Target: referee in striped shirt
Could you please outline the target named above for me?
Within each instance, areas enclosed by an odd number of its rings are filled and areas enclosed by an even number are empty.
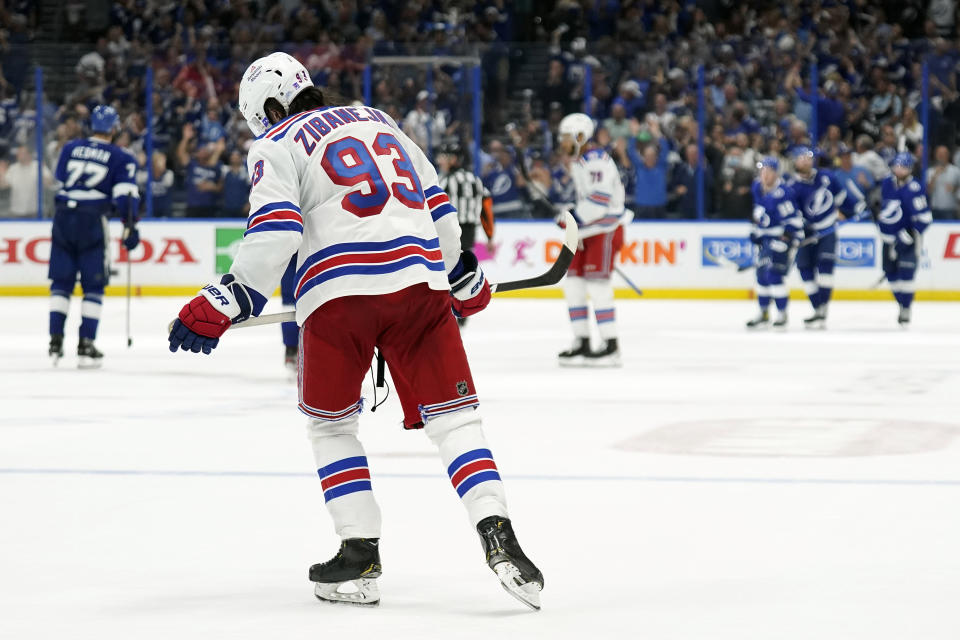
[[[493,249],[494,220],[491,195],[479,177],[462,167],[462,148],[457,142],[451,142],[441,146],[436,160],[440,170],[439,185],[447,194],[452,205],[456,208],[461,229],[461,246],[463,250],[473,251],[476,240],[476,227],[481,225],[487,237],[486,246],[489,252]]]

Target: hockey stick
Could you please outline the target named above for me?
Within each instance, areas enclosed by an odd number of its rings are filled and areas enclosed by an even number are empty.
[[[851,223],[862,222],[867,216],[870,210],[866,210],[851,218],[846,219],[835,224],[823,231],[817,233],[812,236],[801,241],[799,245],[801,248],[812,244],[827,236],[839,233],[838,232],[839,228]]]
[[[132,267],[132,261],[130,257],[130,252],[128,249],[127,253],[126,276],[126,328],[127,344],[128,348],[132,347],[131,324],[130,320],[131,312]],[[125,234],[129,234],[132,229],[133,205],[131,200],[128,206]]]
[[[839,228],[849,223],[860,222],[866,217],[866,211],[852,218],[845,220],[833,225],[828,229],[822,232],[817,233],[812,236],[801,241],[797,248],[803,248],[812,244],[827,236],[832,235],[837,233]],[[723,256],[718,256],[713,259],[720,265],[729,268],[734,268],[739,272],[743,272],[757,267],[753,262],[743,265],[739,265]]]
[[[565,211],[565,239],[555,263],[545,272],[532,278],[490,284],[491,292],[504,292],[553,285],[559,282],[565,274],[575,254],[579,241],[579,235],[576,222],[572,215]],[[269,314],[250,318],[235,325],[231,325],[230,329],[251,327],[284,322],[296,322],[296,314],[293,310],[279,313]],[[172,330],[173,322],[168,325],[168,333]]]
[[[726,257],[721,255],[715,256],[708,256],[712,259],[720,266],[739,272],[743,272],[755,268],[756,264],[752,262],[742,265],[738,264]]]
[[[638,296],[643,296],[643,291],[633,283],[619,267],[615,265],[614,268],[615,271]]]

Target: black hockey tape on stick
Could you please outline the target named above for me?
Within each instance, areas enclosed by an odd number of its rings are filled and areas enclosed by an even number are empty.
[[[530,278],[500,283],[491,283],[491,292],[504,292],[553,285],[558,283],[566,273],[576,252],[579,241],[579,234],[576,222],[571,213],[564,211],[565,236],[564,243],[554,264],[543,274]],[[294,311],[283,312],[252,317],[238,324],[231,325],[230,329],[251,327],[286,322],[295,322],[296,316]],[[172,331],[173,321],[168,326],[168,333]]]

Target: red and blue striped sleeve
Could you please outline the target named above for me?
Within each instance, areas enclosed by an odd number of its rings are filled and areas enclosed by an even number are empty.
[[[251,189],[249,199],[251,213],[248,217],[246,231],[230,270],[239,282],[266,298],[276,289],[292,255],[297,252],[302,242],[304,225],[299,199],[300,195],[299,175],[291,155],[284,145],[262,137],[252,145],[248,157],[248,168],[251,178]]]
[[[289,201],[281,201],[279,202],[270,202],[263,205],[248,217],[247,226],[244,236],[254,233],[269,231],[293,231],[303,234],[303,221],[300,207]]]

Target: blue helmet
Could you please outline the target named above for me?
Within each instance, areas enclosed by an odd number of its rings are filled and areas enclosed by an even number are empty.
[[[793,148],[791,155],[795,158],[803,156],[815,157],[814,151],[808,146],[804,145],[800,145]]]
[[[92,131],[99,133],[108,133],[112,132],[119,122],[119,116],[116,110],[112,106],[106,105],[99,105],[92,110],[90,118],[91,127]]]
[[[913,155],[907,152],[900,152],[894,157],[890,164],[891,167],[900,166],[904,167],[908,169],[912,169],[915,161]]]
[[[758,169],[766,168],[770,168],[776,171],[779,171],[779,162],[777,158],[773,156],[764,156],[757,164]]]

